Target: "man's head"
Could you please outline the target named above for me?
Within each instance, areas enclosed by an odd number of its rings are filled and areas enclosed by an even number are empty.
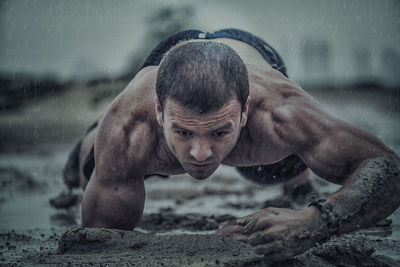
[[[249,101],[249,87],[247,71],[243,61],[233,49],[224,44],[206,41],[202,42],[189,42],[181,44],[169,51],[164,57],[159,67],[156,85],[157,98],[156,110],[158,123],[162,126],[166,141],[170,149],[186,171],[192,176],[198,179],[204,179],[211,175],[234,147],[240,135],[240,129],[245,126],[247,120]]]
[[[230,47],[224,44],[210,41],[192,41],[179,44],[164,55],[159,67],[156,83],[156,93],[162,107],[164,108],[165,100],[170,98],[187,108],[203,114],[220,109],[230,97],[236,96],[243,108],[249,93],[249,86],[247,70],[245,64],[237,53]]]

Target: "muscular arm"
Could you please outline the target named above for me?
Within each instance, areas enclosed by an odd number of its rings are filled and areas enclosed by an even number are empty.
[[[386,217],[396,210],[400,204],[400,164],[399,158],[376,137],[356,127],[332,117],[323,111],[313,99],[301,90],[292,90],[289,86],[285,93],[286,97],[282,103],[271,109],[267,106],[263,111],[257,115],[259,120],[266,118],[259,128],[273,142],[271,146],[283,156],[293,153],[299,155],[303,160],[318,176],[329,181],[343,185],[339,191],[329,196],[328,200],[338,218],[338,224],[332,226],[316,207],[312,206],[299,210],[268,208],[238,220],[236,225],[226,229],[229,234],[236,234],[240,239],[245,240],[255,247],[257,253],[267,255],[273,261],[288,258],[303,252],[318,242],[334,234],[346,233],[360,228],[372,226],[378,221]]]
[[[338,234],[352,231],[361,228],[373,226],[379,221],[394,212],[400,206],[400,175],[399,177],[400,168],[399,159],[394,155],[388,154],[375,158],[367,159],[360,163],[359,165],[345,182],[342,188],[328,198],[328,202],[334,207],[334,213],[338,216],[339,220],[340,226],[337,232]]]
[[[82,225],[86,227],[111,228],[133,230],[142,215],[145,197],[145,191],[142,177],[133,177],[135,179],[118,182],[106,182],[101,177],[97,177],[95,172],[91,180],[88,185],[85,192],[82,207]]]
[[[374,225],[380,220],[388,216],[400,206],[400,174],[399,158],[379,140],[371,134],[348,124],[324,115],[321,119],[330,121],[330,126],[325,133],[319,133],[317,129],[312,132],[319,137],[315,144],[306,144],[299,154],[310,168],[321,177],[343,185],[339,191],[329,196],[328,201],[334,208],[334,212],[338,217],[340,225],[337,233],[343,233]]]
[[[150,146],[146,146],[151,136],[149,126],[142,122],[135,123],[133,118],[118,119],[118,111],[113,112],[112,107],[100,126],[95,145],[95,157],[96,163],[94,171],[85,192],[82,205],[82,225],[88,227],[96,227],[126,229],[132,230],[140,219],[144,208],[145,194],[144,183],[143,179],[146,168],[147,151]]]
[[[381,219],[385,218],[398,208],[400,204],[400,198],[398,193],[400,189],[399,164],[399,158],[378,139],[374,136],[356,127],[332,117],[321,110],[311,98],[306,100],[299,100],[299,105],[294,101],[284,105],[273,113],[275,123],[274,127],[277,134],[282,141],[291,144],[295,151],[313,171],[322,178],[343,185],[339,191],[329,197],[328,201],[334,207],[334,211],[342,221],[342,226],[339,230],[340,233],[351,231],[358,228],[371,226]]]

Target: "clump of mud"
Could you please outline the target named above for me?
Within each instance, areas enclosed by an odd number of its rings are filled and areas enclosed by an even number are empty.
[[[67,232],[61,237],[56,254],[43,257],[35,254],[25,259],[30,263],[59,264],[64,263],[79,264],[138,264],[142,266],[189,266],[193,265],[208,266],[216,266],[222,264],[233,266],[240,266],[239,262],[262,262],[262,257],[255,255],[251,247],[245,244],[233,241],[229,239],[213,235],[156,235],[146,234],[135,231],[128,231],[104,229],[91,229],[79,228]]]
[[[221,224],[227,221],[234,220],[237,218],[230,215],[213,215],[209,216],[198,214],[187,214],[161,213],[155,213],[153,214],[144,214],[140,221],[138,225],[139,228],[152,232],[161,232],[175,230],[203,231],[215,230],[218,229]]]
[[[60,238],[57,251],[29,254],[24,257],[21,262],[31,264],[48,264],[52,265],[65,264],[79,265],[94,264],[110,265],[129,264],[144,266],[269,266],[391,266],[399,266],[400,263],[388,257],[379,255],[375,257],[373,243],[364,236],[358,233],[334,237],[328,242],[314,247],[303,254],[281,262],[268,262],[264,257],[254,254],[253,248],[246,244],[238,242],[226,237],[204,234],[159,235],[147,234],[135,231],[129,231],[105,229],[83,228],[78,228],[65,232]]]

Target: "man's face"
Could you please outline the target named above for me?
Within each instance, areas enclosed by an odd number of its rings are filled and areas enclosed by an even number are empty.
[[[245,126],[247,119],[248,107],[249,99],[242,112],[240,103],[235,97],[231,97],[222,108],[217,111],[204,114],[199,114],[183,107],[175,101],[168,98],[165,102],[164,109],[164,114],[162,114],[162,109],[158,101],[156,105],[157,119],[158,123],[162,126],[167,145],[186,171],[193,177],[197,179],[204,179],[210,176],[234,147],[239,137],[241,128]]]

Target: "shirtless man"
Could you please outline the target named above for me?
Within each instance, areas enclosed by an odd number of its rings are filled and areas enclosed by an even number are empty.
[[[220,164],[250,168],[249,166],[275,166],[281,173],[297,164],[298,174],[304,171],[303,162],[315,173],[328,181],[343,185],[339,191],[300,210],[277,208],[268,208],[226,224],[218,233],[249,243],[255,248],[256,253],[265,255],[272,260],[282,260],[304,252],[318,242],[328,239],[331,235],[340,234],[375,225],[380,220],[387,217],[398,208],[400,201],[400,164],[397,155],[371,134],[327,114],[317,102],[298,85],[286,77],[285,68],[276,52],[260,39],[248,33],[230,28],[212,34],[196,31],[186,31],[171,36],[155,48],[138,74],[112,103],[99,124],[91,129],[80,146],[82,186],[85,190],[82,206],[82,216],[83,226],[125,229],[133,229],[142,216],[145,198],[144,177],[152,174],[169,175],[187,173],[196,179],[207,179]],[[249,175],[252,180],[260,176]]]

